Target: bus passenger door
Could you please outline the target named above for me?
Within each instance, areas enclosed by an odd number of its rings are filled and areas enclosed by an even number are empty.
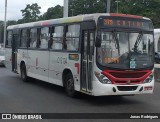
[[[18,39],[19,39],[18,34],[13,34],[12,43],[12,70],[13,72],[17,72],[17,53],[18,49],[17,51]]]
[[[82,53],[83,51],[82,55],[82,59],[81,74],[81,90],[87,92],[91,92],[92,88],[92,81],[93,67],[92,69],[93,63],[93,57],[94,41],[94,31],[88,30],[84,31],[83,32],[83,36],[82,51],[83,49]]]

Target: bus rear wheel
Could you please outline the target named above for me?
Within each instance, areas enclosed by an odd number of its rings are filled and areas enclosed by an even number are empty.
[[[74,86],[74,81],[73,77],[71,73],[69,73],[66,77],[65,85],[65,89],[68,96],[73,98],[76,97],[76,92]]]
[[[21,67],[21,78],[25,83],[27,81],[28,77],[27,78],[26,68],[25,64],[22,64]]]

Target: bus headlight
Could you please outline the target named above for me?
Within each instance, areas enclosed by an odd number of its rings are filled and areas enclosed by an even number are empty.
[[[106,84],[112,84],[112,82],[105,76],[104,75],[97,72],[95,72],[95,75],[101,83]]]
[[[150,83],[153,79],[153,74],[152,74],[143,82],[146,83]]]

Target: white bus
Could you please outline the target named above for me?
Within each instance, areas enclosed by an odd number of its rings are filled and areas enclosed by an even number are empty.
[[[78,92],[80,92],[95,96],[116,95],[132,95],[137,94],[152,93],[154,88],[154,79],[153,74],[154,60],[154,51],[153,26],[151,20],[147,18],[133,15],[119,14],[90,14],[88,15],[83,15],[72,17],[50,20],[29,23],[10,26],[7,28],[6,53],[6,67],[12,70],[12,71],[20,74],[23,81],[27,81],[29,77],[30,77],[61,86],[65,87],[67,94],[72,97]]]

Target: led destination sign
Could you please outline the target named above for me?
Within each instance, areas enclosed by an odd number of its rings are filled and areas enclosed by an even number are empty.
[[[152,23],[148,20],[137,19],[125,18],[115,17],[117,18],[113,17],[109,17],[105,18],[107,17],[103,18],[101,17],[99,20],[99,26],[102,27],[114,27],[129,28],[134,28],[139,29],[137,28],[142,29],[152,29]]]

